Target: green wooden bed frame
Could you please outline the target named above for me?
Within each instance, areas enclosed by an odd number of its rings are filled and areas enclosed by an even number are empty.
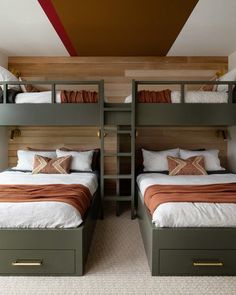
[[[37,276],[41,275],[48,276],[80,276],[84,274],[86,262],[94,230],[96,225],[96,221],[99,216],[101,203],[100,190],[99,187],[93,197],[92,203],[87,213],[83,223],[77,228],[65,229],[0,229],[0,275],[33,275]],[[7,103],[7,96],[8,82],[0,82],[3,87],[3,102],[0,106],[0,126],[70,126],[74,125],[81,126],[100,126],[100,106],[104,99],[104,80],[98,81],[31,81],[30,84],[38,85],[50,85],[52,93],[51,104],[15,104]],[[99,99],[99,103],[75,104],[56,104],[56,85],[95,85],[98,87]],[[22,82],[11,82],[10,85],[14,85],[29,84],[29,82],[26,81]]]
[[[152,224],[152,218],[147,208],[143,203],[140,190],[137,187],[138,203],[137,214],[139,221],[139,225],[150,269],[153,276],[201,276],[205,275],[214,276],[229,276],[236,275],[236,228],[207,228],[203,227],[189,228],[159,228]]]
[[[221,228],[217,227],[213,228],[198,227],[194,228],[159,228],[152,224],[152,218],[146,206],[144,205],[140,190],[136,187],[137,216],[139,221],[139,225],[151,273],[154,276],[195,275],[193,276],[210,275],[216,276],[223,275],[236,275],[236,228]],[[236,84],[235,81],[218,82],[212,81],[134,81],[132,87],[132,94],[136,102],[136,126],[225,126],[236,125],[236,103],[233,103],[233,88]],[[186,86],[193,84],[224,84],[228,85],[228,103],[219,104],[215,103],[185,103],[185,92]],[[179,85],[181,93],[181,103],[177,104],[147,103],[138,103],[136,99],[139,85],[163,85],[167,87],[170,85]]]
[[[64,229],[19,229],[15,228],[11,229],[0,229],[0,275],[33,275],[38,276],[42,275],[47,276],[81,276],[84,274],[85,266],[98,215],[100,204],[100,195],[99,190],[94,194],[91,206],[88,211],[83,223],[78,228]]]

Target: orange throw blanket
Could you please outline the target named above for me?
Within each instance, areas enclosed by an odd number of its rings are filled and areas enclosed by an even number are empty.
[[[48,185],[0,185],[0,202],[49,202],[47,201],[63,202],[71,205],[77,209],[83,217],[90,205],[91,201],[91,195],[89,189],[83,185],[77,184],[66,185],[62,184],[50,184]]]
[[[167,89],[166,90],[158,91],[153,91],[143,90],[138,92],[138,102],[141,103],[171,103],[171,90]]]
[[[94,91],[88,91],[84,90],[78,91],[70,91],[62,90],[60,96],[61,94],[61,103],[97,103],[98,101],[98,93]]]
[[[161,204],[169,202],[197,202],[220,203],[236,203],[236,183],[226,183],[224,184],[196,185],[153,185],[148,187],[145,192],[144,199],[145,203],[149,210],[152,215],[157,207]]]

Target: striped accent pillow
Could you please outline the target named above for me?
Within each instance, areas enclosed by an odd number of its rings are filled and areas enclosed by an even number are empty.
[[[204,157],[202,156],[195,156],[185,159],[184,159],[168,156],[167,159],[168,160],[169,174],[170,176],[181,175],[207,175],[207,173],[205,169],[204,161]]]
[[[34,160],[34,164],[32,172],[32,174],[37,174],[41,173],[48,174],[69,174],[70,170],[71,162],[72,158],[71,156],[67,156],[55,158],[51,158],[45,157],[39,155],[35,155]]]

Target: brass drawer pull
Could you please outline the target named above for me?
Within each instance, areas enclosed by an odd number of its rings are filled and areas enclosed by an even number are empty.
[[[198,267],[210,266],[217,267],[223,267],[224,265],[224,263],[219,261],[193,261],[193,266]]]
[[[23,260],[16,260],[12,262],[12,266],[41,266],[43,264],[42,260],[25,260],[21,259]]]

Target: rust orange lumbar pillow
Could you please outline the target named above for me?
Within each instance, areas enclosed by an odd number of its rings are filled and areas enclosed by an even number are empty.
[[[34,164],[32,174],[44,173],[47,174],[68,174],[70,171],[71,162],[72,158],[71,156],[67,156],[55,158],[51,158],[45,157],[39,155],[35,155],[34,160]]]
[[[181,175],[207,175],[207,173],[205,169],[204,161],[204,157],[202,156],[195,156],[188,158],[184,160],[184,159],[168,156],[167,159],[168,160],[169,174],[170,176]]]

